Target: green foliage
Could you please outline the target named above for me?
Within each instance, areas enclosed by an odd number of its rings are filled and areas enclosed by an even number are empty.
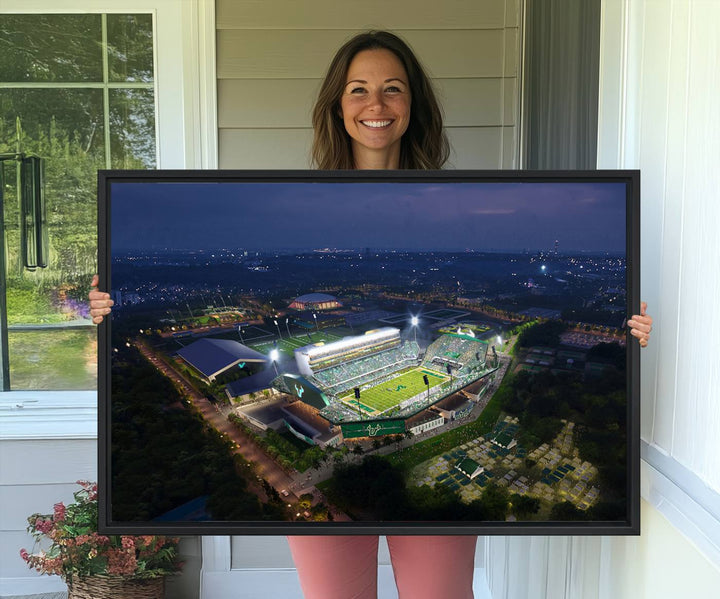
[[[566,325],[559,321],[553,320],[534,325],[523,329],[518,338],[518,344],[522,347],[542,346],[557,347],[560,343],[560,334],[566,329]]]
[[[555,521],[582,521],[587,519],[587,514],[584,512],[576,508],[572,503],[566,501],[554,505],[551,509],[550,520]]]
[[[505,521],[510,502],[510,496],[509,492],[505,487],[501,487],[492,482],[486,486],[482,495],[480,501],[486,511],[486,519],[492,521]]]
[[[88,329],[54,329],[18,332],[10,331],[9,336],[9,351],[12,358],[12,383],[14,389],[95,389],[97,381],[95,363],[97,352],[97,334],[94,328]]]
[[[512,511],[518,519],[525,519],[534,514],[538,513],[540,506],[540,502],[537,498],[521,495],[511,494]]]
[[[626,367],[626,352],[625,348],[616,343],[601,343],[594,346],[587,352],[587,360],[598,360],[612,365],[620,371],[625,371]]]

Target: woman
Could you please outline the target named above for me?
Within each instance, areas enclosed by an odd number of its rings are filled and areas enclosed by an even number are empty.
[[[321,169],[440,169],[449,156],[449,146],[442,128],[442,116],[429,79],[409,47],[399,37],[387,32],[370,32],[357,35],[340,48],[331,63],[322,85],[312,116],[314,131],[312,154],[314,164]],[[377,562],[378,536],[292,536],[288,539],[306,599],[371,599],[377,596]],[[400,599],[471,599],[476,536],[391,536],[387,538]],[[646,315],[644,302],[640,314],[630,319],[631,332],[645,347],[653,320]],[[100,322],[112,305],[109,295],[94,290],[90,293],[92,321]]]

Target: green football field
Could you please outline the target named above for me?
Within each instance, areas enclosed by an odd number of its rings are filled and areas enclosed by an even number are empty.
[[[402,372],[397,376],[390,380],[361,391],[359,407],[352,390],[339,398],[340,400],[350,405],[356,410],[360,407],[367,414],[369,408],[374,413],[380,413],[428,389],[423,380],[423,374],[427,374],[429,381],[430,389],[449,379],[445,375],[422,368],[414,368],[407,371]]]

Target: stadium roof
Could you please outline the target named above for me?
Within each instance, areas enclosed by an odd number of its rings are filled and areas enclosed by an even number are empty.
[[[310,293],[298,297],[294,300],[297,302],[304,303],[319,303],[326,302],[337,301],[337,298],[331,295],[322,293]]]
[[[209,339],[205,338],[197,341],[181,349],[177,353],[187,362],[210,380],[221,372],[241,362],[264,363],[269,361],[268,357],[236,341],[219,339]]]
[[[230,383],[225,387],[232,397],[238,397],[270,388],[272,381],[276,376],[272,367],[266,369],[256,374],[242,378],[236,381]]]

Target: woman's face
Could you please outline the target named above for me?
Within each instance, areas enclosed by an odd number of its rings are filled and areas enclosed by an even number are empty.
[[[402,63],[391,51],[383,49],[373,49],[359,52],[350,63],[340,104],[345,128],[352,140],[353,155],[356,161],[364,156],[385,157],[396,157],[399,163],[399,157],[401,138],[407,129],[410,120],[411,96],[408,78]]]

